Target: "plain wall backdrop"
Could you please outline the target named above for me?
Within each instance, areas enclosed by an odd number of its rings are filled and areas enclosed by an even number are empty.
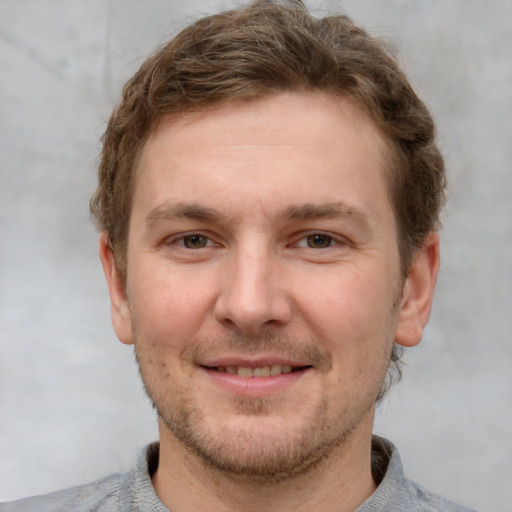
[[[88,216],[88,199],[94,187],[99,140],[123,82],[133,74],[149,52],[195,18],[235,5],[233,1],[93,0],[0,0],[0,500],[12,499],[82,483],[130,467],[139,448],[157,437],[155,415],[143,393],[131,349],[118,342],[110,326],[108,295],[97,255],[97,236]],[[375,34],[394,44],[413,83],[435,116],[451,182],[451,198],[443,218],[443,263],[431,322],[421,345],[407,352],[404,379],[379,408],[375,431],[392,439],[400,449],[407,475],[430,489],[483,511],[510,512],[509,488],[512,477],[512,231],[512,2],[508,0],[312,0],[305,2],[318,14],[341,8]]]

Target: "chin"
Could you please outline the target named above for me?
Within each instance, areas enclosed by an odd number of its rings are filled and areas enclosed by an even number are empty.
[[[233,415],[230,420],[225,417],[213,419],[212,414],[183,410],[178,414],[169,415],[159,410],[161,424],[174,439],[193,457],[209,468],[235,479],[276,483],[300,476],[311,471],[323,462],[328,460],[335,450],[345,444],[351,436],[357,425],[345,426],[337,424],[335,429],[325,416],[328,409],[322,404],[309,414],[298,417],[272,415],[268,410],[270,406],[264,399],[245,399],[239,404],[245,413]]]

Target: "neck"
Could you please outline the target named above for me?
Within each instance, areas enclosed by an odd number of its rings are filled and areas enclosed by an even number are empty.
[[[260,481],[225,473],[206,465],[198,456],[180,443],[166,427],[160,423],[160,460],[158,469],[152,479],[156,493],[166,507],[174,512],[188,512],[203,510],[208,512],[257,511],[304,512],[314,510],[344,512],[354,511],[377,489],[371,473],[371,437],[373,414],[369,421],[364,420],[345,442],[332,451],[329,456],[305,474],[279,482]]]

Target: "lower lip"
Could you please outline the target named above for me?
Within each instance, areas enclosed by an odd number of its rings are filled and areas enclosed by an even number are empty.
[[[240,376],[212,370],[202,367],[202,369],[216,385],[229,393],[241,396],[254,397],[259,397],[271,395],[280,392],[293,385],[311,371],[311,368],[280,374],[275,376],[263,377],[240,377]]]

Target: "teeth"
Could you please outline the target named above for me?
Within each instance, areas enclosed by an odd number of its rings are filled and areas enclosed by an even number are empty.
[[[259,368],[255,368],[252,373],[253,376],[256,377],[268,377],[270,374],[270,367],[266,366],[266,367]]]
[[[253,375],[253,371],[251,368],[247,367],[238,367],[238,376],[243,377],[252,377]]]
[[[283,370],[283,366],[279,365],[272,365],[270,368],[270,375],[273,376],[279,375],[280,373],[284,373]]]
[[[227,366],[217,367],[217,371],[240,376],[241,377],[261,377],[276,376],[282,373],[288,373],[292,372],[292,366],[288,365],[272,365],[256,368],[247,367],[239,366]]]

